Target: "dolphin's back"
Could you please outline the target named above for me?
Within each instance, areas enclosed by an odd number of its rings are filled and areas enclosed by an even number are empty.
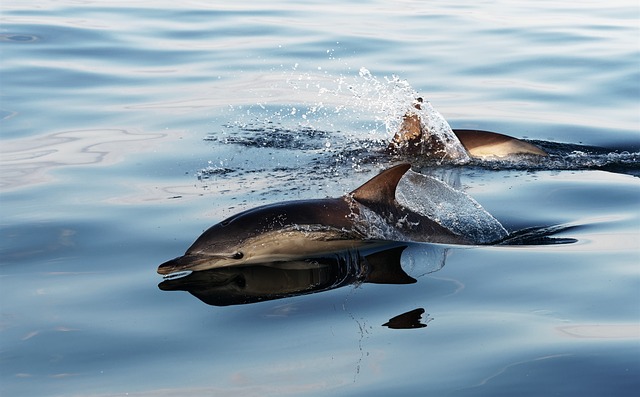
[[[462,144],[472,157],[480,158],[491,157],[505,157],[517,154],[525,154],[543,156],[547,156],[546,152],[532,144],[510,136],[493,132],[479,130],[461,129],[454,129],[453,131]]]
[[[239,236],[246,238],[270,232],[297,226],[320,226],[342,230],[348,230],[353,226],[350,217],[352,210],[344,197],[332,199],[302,200],[274,204],[258,207],[242,212],[224,220],[206,230],[189,248],[185,253],[189,254],[207,252],[218,252],[222,247],[235,245]]]

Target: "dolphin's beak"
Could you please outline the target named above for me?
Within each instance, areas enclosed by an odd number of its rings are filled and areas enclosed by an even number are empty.
[[[174,259],[173,259],[163,263],[158,267],[157,272],[158,274],[165,275],[181,271],[186,270],[185,267],[186,263],[183,263],[185,257],[179,257]]]
[[[157,273],[163,275],[167,275],[179,272],[197,270],[198,265],[200,265],[208,260],[211,260],[211,257],[202,256],[198,255],[185,255],[168,261],[161,264],[157,269]]]
[[[205,270],[213,268],[220,267],[220,260],[226,260],[241,259],[243,254],[237,253],[231,254],[204,255],[196,254],[187,254],[168,261],[160,265],[157,270],[157,273],[163,275],[168,275],[174,273],[188,271],[194,271]]]

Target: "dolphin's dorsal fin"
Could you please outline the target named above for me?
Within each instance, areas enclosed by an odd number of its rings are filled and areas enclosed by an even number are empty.
[[[395,200],[395,194],[397,185],[402,177],[410,168],[411,164],[400,164],[385,170],[375,177],[371,179],[355,190],[350,195],[357,201],[366,205],[392,205]]]

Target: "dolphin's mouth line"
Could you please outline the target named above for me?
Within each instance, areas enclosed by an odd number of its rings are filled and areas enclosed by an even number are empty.
[[[206,253],[192,254],[190,255],[201,257],[199,258],[206,259],[241,259],[245,256],[242,252],[238,251],[231,253]]]
[[[184,271],[179,271],[162,276],[164,280],[172,280],[176,279],[183,278],[191,274],[194,271],[188,270],[182,270]]]
[[[204,263],[210,260],[239,260],[245,256],[241,251],[237,251],[233,253],[205,254],[187,255],[172,260],[160,265],[157,271],[160,274],[164,275],[165,278],[170,277],[174,277],[175,274],[181,275],[183,273],[193,271],[193,268],[198,266],[199,264]],[[191,258],[190,262],[186,264],[179,262],[184,258]]]

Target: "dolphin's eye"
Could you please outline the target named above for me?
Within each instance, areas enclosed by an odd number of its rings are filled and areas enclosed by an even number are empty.
[[[220,222],[220,225],[225,226],[226,226],[230,223],[230,219],[225,219],[227,220],[222,220],[224,221]]]
[[[243,253],[238,251],[239,252],[235,252],[231,257],[233,259],[242,259],[243,257]]]

